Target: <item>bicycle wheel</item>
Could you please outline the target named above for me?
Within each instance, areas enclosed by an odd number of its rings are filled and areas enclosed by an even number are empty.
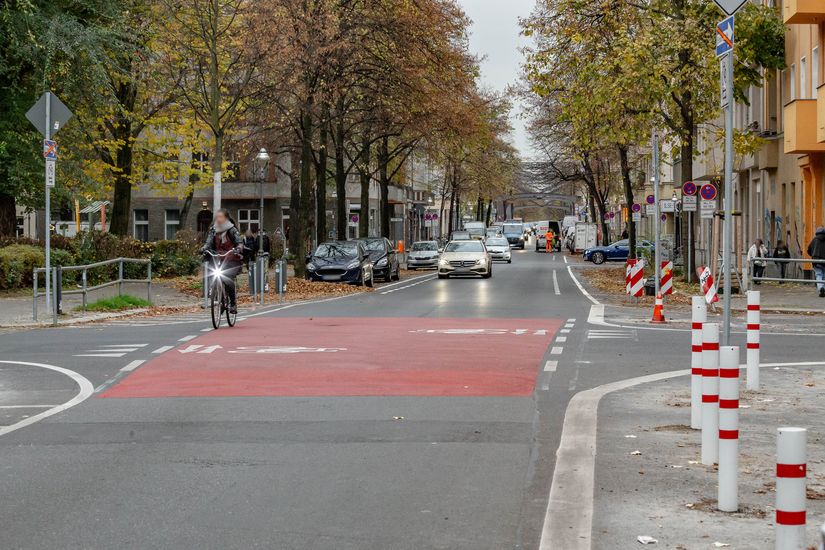
[[[224,294],[223,285],[219,283],[220,284],[214,284],[212,288],[210,303],[212,324],[215,329],[219,329],[221,323],[223,310]]]
[[[226,317],[227,323],[229,327],[233,327],[236,323],[237,313],[231,313],[230,311],[228,297],[226,293],[224,293],[224,308],[226,313]]]

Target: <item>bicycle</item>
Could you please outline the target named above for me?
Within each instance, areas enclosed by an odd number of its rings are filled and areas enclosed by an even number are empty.
[[[231,255],[235,255],[236,251],[232,251],[222,254],[218,254],[211,251],[207,250],[203,251],[211,257],[211,266],[207,272],[207,276],[210,280],[209,285],[209,290],[211,318],[214,329],[219,329],[224,315],[229,328],[235,325],[237,317],[237,311],[231,312],[229,305],[229,298],[225,287],[224,264],[227,257]]]

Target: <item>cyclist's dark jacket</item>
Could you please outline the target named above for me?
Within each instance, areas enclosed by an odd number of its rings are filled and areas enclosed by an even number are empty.
[[[232,225],[229,229],[220,233],[216,232],[214,225],[210,228],[203,248],[218,254],[224,254],[242,246],[243,244],[243,239],[237,228]],[[240,264],[242,257],[237,254],[227,256],[225,262],[228,264]]]

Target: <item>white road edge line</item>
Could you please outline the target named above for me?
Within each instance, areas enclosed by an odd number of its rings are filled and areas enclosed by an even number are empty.
[[[146,361],[144,360],[134,360],[119,370],[122,372],[129,372],[135,369],[141,365]]]
[[[554,286],[554,294],[558,296],[561,295],[557,275],[557,271],[554,269],[552,273],[552,277]]]
[[[587,291],[578,280],[573,273],[571,265],[567,265],[567,270],[570,276],[582,294],[587,298],[594,304],[598,305],[601,303],[587,292]]]
[[[56,405],[0,405],[0,409],[18,409],[39,408],[50,408],[58,406]]]
[[[18,361],[4,360],[0,360],[0,363],[5,364],[31,366],[48,369],[65,375],[72,379],[79,387],[79,392],[70,400],[60,405],[51,408],[36,415],[31,416],[14,424],[0,428],[0,436],[10,433],[68,409],[84,401],[93,394],[94,388],[91,382],[80,374],[65,368],[47,364]]]
[[[166,346],[162,346],[153,351],[152,350],[152,354],[161,354],[172,349],[175,346],[167,345]]]
[[[592,545],[592,529],[598,406],[601,398],[610,393],[643,384],[690,375],[690,369],[685,369],[632,378],[607,384],[577,393],[569,402],[565,414],[560,442],[556,454],[556,461],[540,543],[539,550],[551,550],[558,547],[567,550],[590,550]],[[761,368],[783,366],[825,366],[825,361],[818,362],[761,364]]]

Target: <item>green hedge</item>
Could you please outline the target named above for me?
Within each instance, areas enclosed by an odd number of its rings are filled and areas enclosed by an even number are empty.
[[[119,257],[148,259],[152,261],[153,277],[170,277],[196,274],[200,264],[199,248],[200,243],[195,232],[180,231],[177,240],[145,243],[129,237],[120,237],[107,233],[94,231],[81,233],[71,238],[55,235],[52,239],[51,263],[55,266],[85,265]],[[43,243],[29,239],[6,239],[0,239],[0,289],[22,288],[32,284],[32,269],[44,266]],[[117,264],[90,269],[88,273],[88,284],[92,285],[117,277]],[[146,278],[146,265],[124,264],[124,275],[128,278]],[[64,284],[80,283],[80,272],[65,272]]]

